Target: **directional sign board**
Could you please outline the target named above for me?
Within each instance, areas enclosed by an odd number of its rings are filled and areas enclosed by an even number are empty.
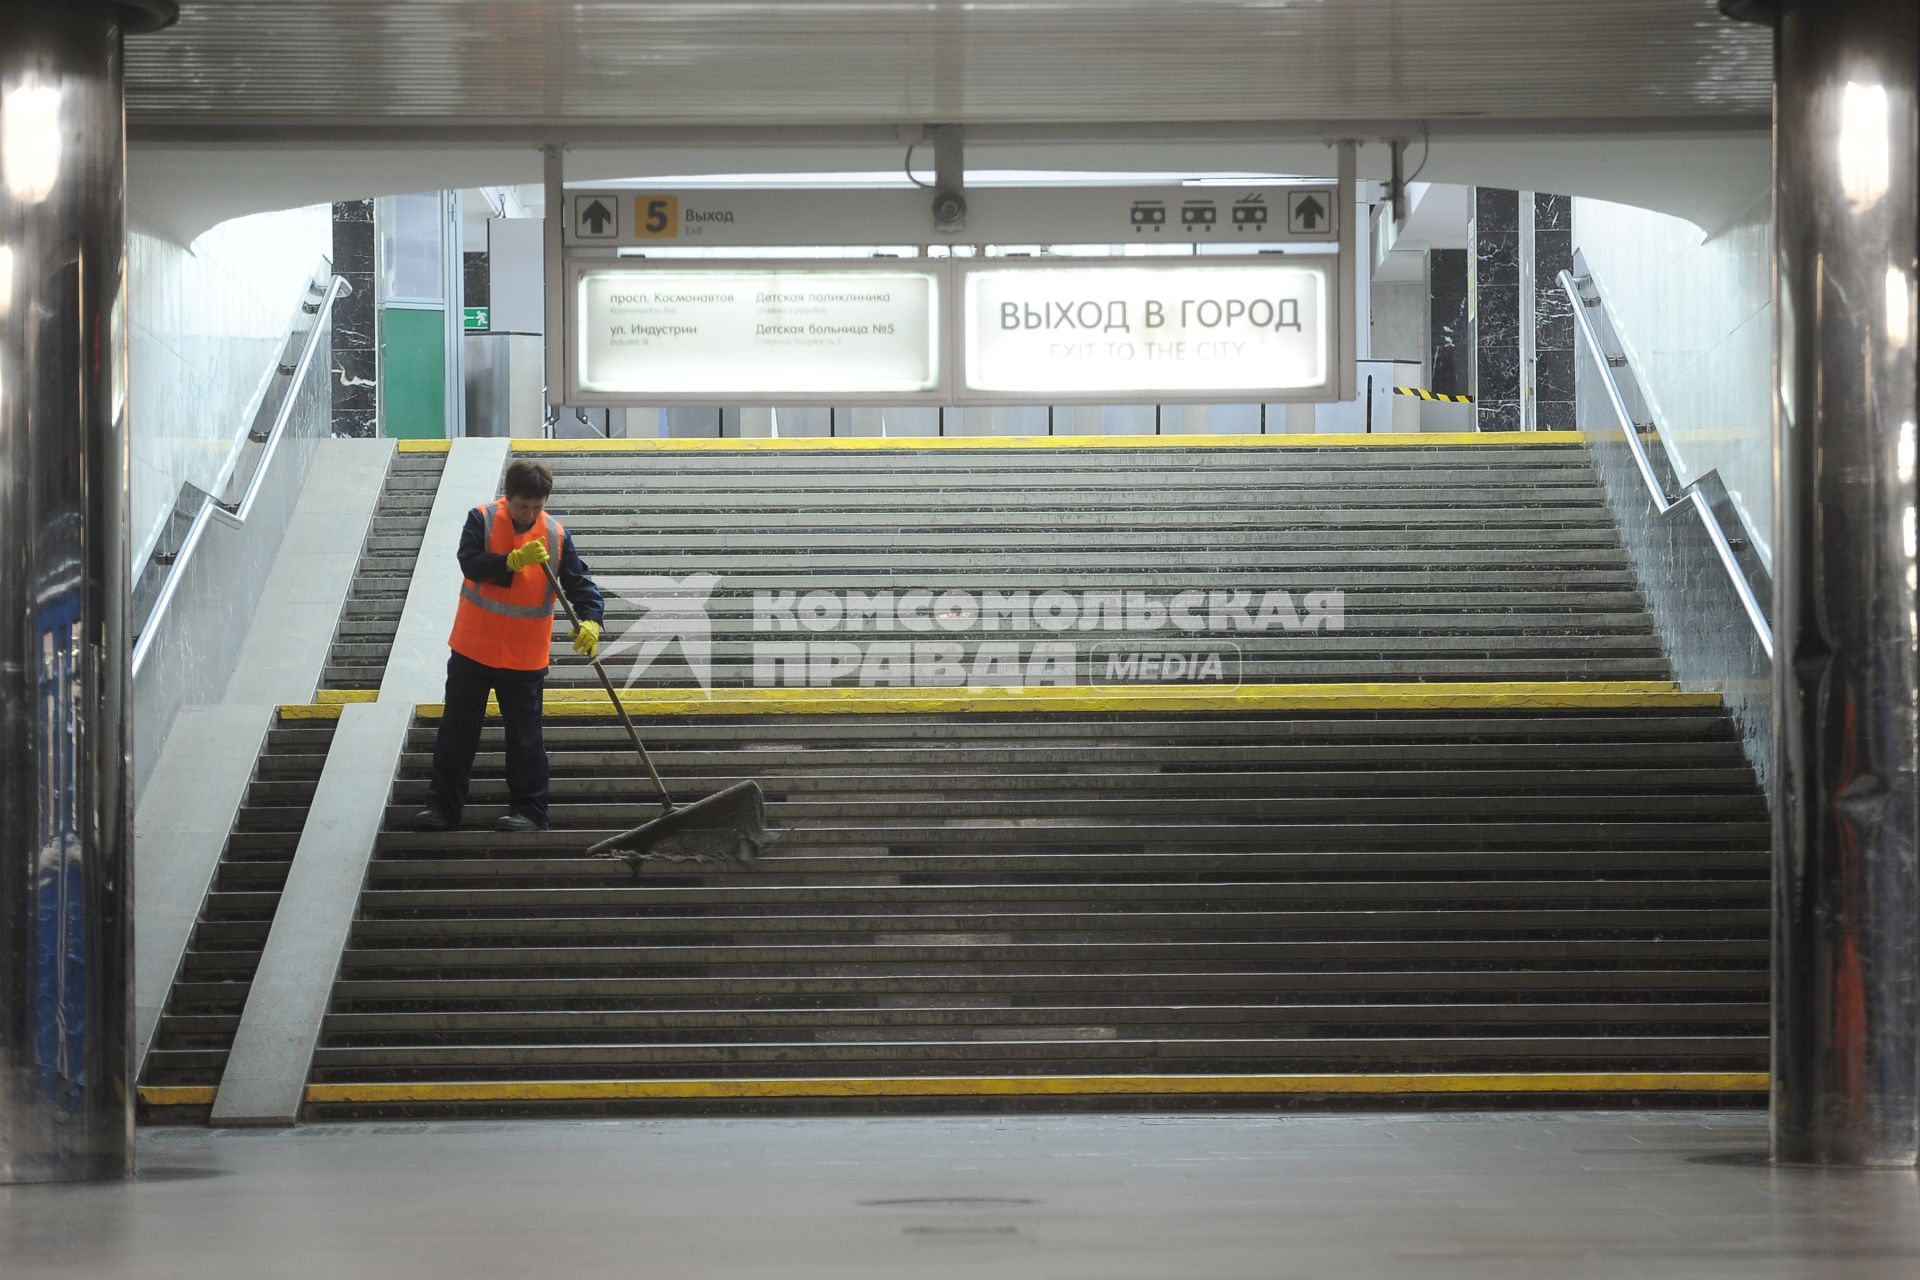
[[[943,264],[641,262],[574,263],[569,272],[573,316],[568,326],[570,406],[694,403],[844,404],[865,400],[901,404],[935,401],[945,393],[941,315],[947,271]]]
[[[1207,244],[1222,245],[1331,244],[1338,236],[1336,185],[1309,186],[1185,187],[978,188],[969,190],[965,231],[953,235],[934,231],[925,190],[617,190],[567,193],[571,211],[565,243],[570,247],[753,247],[929,244]]]
[[[937,229],[926,189],[567,189],[560,151],[547,149],[547,208],[565,212],[546,223],[548,383],[567,406],[1251,402],[1351,400],[1356,394],[1355,144],[1341,142],[1335,182],[1048,188],[970,188],[963,231]],[[884,257],[725,260],[729,249],[835,248],[879,245]],[[1127,255],[1126,245],[1237,247],[1245,253]],[[995,256],[931,257],[926,246],[1000,246]],[[1121,252],[1098,258],[1049,254],[1054,246],[1115,245]]]
[[[573,197],[572,238],[580,241],[618,243],[621,237],[620,200],[608,196],[582,195]]]
[[[1335,233],[1336,205],[1329,193],[1319,191],[1288,191],[1286,199],[1288,233],[1309,237],[1324,233],[1331,235]]]
[[[1076,400],[1249,401],[1335,396],[1333,259],[1326,254],[1265,259],[1082,260],[1050,263],[971,260],[958,264],[962,376],[955,397],[963,402],[1057,403]]]

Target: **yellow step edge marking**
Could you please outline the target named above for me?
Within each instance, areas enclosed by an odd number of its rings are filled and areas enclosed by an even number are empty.
[[[443,439],[403,439],[396,442],[396,451],[400,453],[441,453],[450,451],[451,440]]]
[[[1154,711],[1305,711],[1671,709],[1708,709],[1724,705],[1718,692],[1685,692],[1669,681],[1270,684],[1221,689],[1190,685],[1107,687],[1052,687],[1023,690],[946,688],[721,688],[708,693],[685,687],[630,689],[621,693],[622,704],[631,715],[655,715],[1066,713]],[[596,688],[548,690],[544,698],[544,714],[557,718],[588,718],[609,713],[604,693]],[[278,706],[278,715],[287,720],[338,720],[346,700]],[[417,714],[433,720],[443,713],[443,703],[416,704]],[[489,712],[498,714],[497,702],[489,699]]]
[[[938,688],[722,688],[708,694],[687,686],[622,690],[622,706],[635,715],[705,715],[1189,711],[1430,710],[1567,709],[1697,709],[1723,706],[1720,693],[1687,692],[1666,681],[1613,681],[1609,682],[1530,682],[1252,685],[1225,690],[1189,685],[1039,688],[1030,690]],[[544,711],[550,717],[591,717],[607,714],[606,696],[595,688],[547,690]],[[287,720],[338,720],[344,706],[357,699],[278,706],[278,715]],[[417,713],[429,719],[442,715],[442,703],[416,704]],[[488,711],[498,714],[498,703],[490,698]]]
[[[941,688],[727,688],[708,693],[686,688],[623,690],[622,705],[636,715],[707,715],[1189,711],[1430,710],[1658,708],[1714,708],[1723,705],[1718,692],[1683,692],[1667,681],[1621,681],[1613,682],[1554,682],[1252,685],[1226,690],[1187,685],[1041,688],[1025,690]],[[600,716],[609,712],[604,694],[598,689],[549,690],[544,713],[555,718]],[[418,713],[431,719],[441,714],[441,704],[422,704]]]
[[[378,700],[378,689],[370,689],[328,690],[317,690],[314,696],[314,704],[340,704],[364,702],[374,702]]]
[[[276,708],[279,718],[287,720],[338,720],[344,707],[342,703],[317,703],[315,704],[281,704]]]
[[[317,1104],[429,1103],[865,1097],[1301,1095],[1395,1096],[1448,1094],[1761,1093],[1770,1087],[1767,1073],[1657,1072],[1595,1073],[1338,1074],[837,1078],[697,1080],[612,1080],[499,1082],[316,1084],[305,1087],[305,1102]],[[212,1086],[143,1086],[138,1097],[148,1107],[211,1106],[218,1091]]]
[[[1586,434],[1575,431],[1465,433],[1117,435],[1088,436],[755,438],[515,439],[509,443],[516,453],[832,451],[856,451],[1197,448],[1282,448],[1486,446],[1501,447],[1585,444]],[[402,441],[399,448],[410,453],[409,445],[446,447],[444,441]]]
[[[1009,1077],[821,1078],[702,1080],[620,1080],[358,1084],[309,1084],[304,1099],[311,1104],[571,1102],[709,1099],[941,1097],[1042,1097],[1220,1095],[1337,1095],[1382,1097],[1437,1094],[1762,1093],[1770,1087],[1767,1073],[1655,1072],[1564,1073],[1179,1075]]]

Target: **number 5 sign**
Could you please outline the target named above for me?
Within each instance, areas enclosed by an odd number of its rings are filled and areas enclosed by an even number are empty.
[[[677,196],[642,195],[635,197],[634,237],[642,239],[655,239],[676,238],[679,230],[679,201]]]

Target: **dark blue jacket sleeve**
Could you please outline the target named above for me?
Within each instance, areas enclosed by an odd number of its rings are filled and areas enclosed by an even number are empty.
[[[564,546],[558,563],[558,576],[568,600],[581,620],[599,622],[604,621],[604,605],[601,593],[591,577],[589,568],[579,554],[573,535],[569,531],[564,538]]]
[[[504,587],[513,586],[513,575],[506,565],[506,557],[501,554],[492,554],[487,551],[489,532],[488,522],[479,508],[470,509],[461,536],[458,549],[458,558],[464,577],[469,580]]]

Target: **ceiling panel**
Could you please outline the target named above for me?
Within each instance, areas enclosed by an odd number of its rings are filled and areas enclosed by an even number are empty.
[[[809,3],[558,0],[185,0],[177,27],[128,42],[128,102],[132,126],[150,138],[297,124],[317,132],[543,126],[555,133],[620,125],[819,126],[905,122],[1091,124],[1432,119],[1436,121],[1757,124],[1770,110],[1770,36],[1718,16],[1715,0],[1043,0],[1027,3],[867,0]]]

